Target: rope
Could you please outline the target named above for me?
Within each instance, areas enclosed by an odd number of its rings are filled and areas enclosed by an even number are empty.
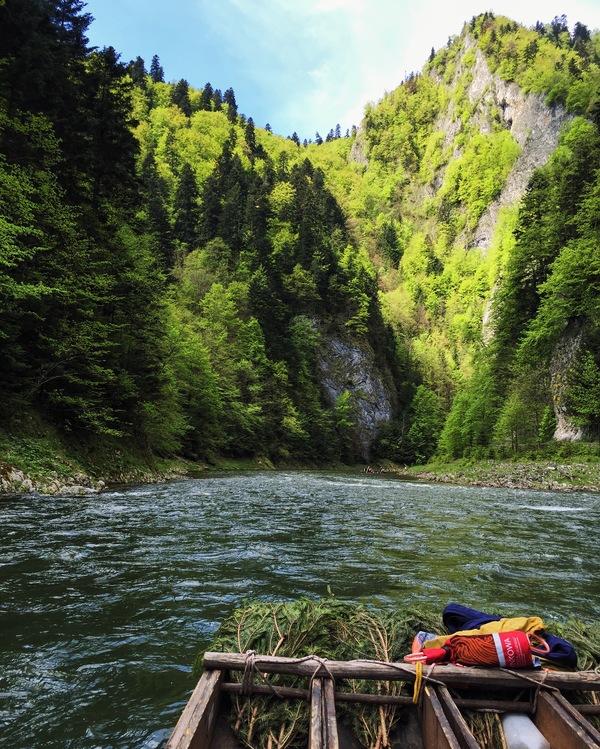
[[[335,678],[326,664],[327,659],[316,655],[310,655],[299,660],[302,662],[310,661],[312,660],[317,662],[317,665],[310,679],[309,686],[309,693],[312,688],[313,683],[315,678],[319,676],[322,678],[321,670],[325,671],[327,678],[331,679],[332,683],[335,684]]]
[[[265,685],[267,685],[270,689],[277,697],[282,698],[275,686],[271,684],[264,674],[258,669],[256,654],[254,650],[248,650],[245,654],[245,662],[242,680],[241,693],[246,696],[252,695],[253,689],[253,675],[257,674]],[[315,678],[320,677],[330,678],[333,684],[335,684],[335,679],[326,663],[327,659],[316,655],[310,655],[296,660],[297,663],[316,661],[316,667],[310,679],[308,695],[309,695]],[[325,672],[324,676],[321,671]]]
[[[423,677],[423,666],[422,662],[417,662],[415,666],[415,679],[414,686],[412,703],[417,704],[419,700],[421,689]]]
[[[255,663],[256,659],[256,654],[254,650],[247,650],[245,654],[245,663],[242,681],[242,695],[248,695],[252,694],[253,673],[256,671],[256,667]]]
[[[242,680],[241,694],[245,696],[250,696],[253,692],[253,675],[257,674],[265,685],[272,691],[274,695],[281,699],[283,698],[282,696],[275,686],[271,684],[263,673],[258,670],[256,663],[256,654],[254,650],[247,650],[245,656],[245,665]]]
[[[406,674],[412,678],[416,678],[416,671],[413,672],[412,668],[406,666],[400,663],[376,660],[358,659],[353,662],[360,663],[366,663],[376,665],[381,665],[389,667]],[[437,686],[445,686],[444,682],[431,678],[431,674],[436,664],[431,664],[431,667],[428,672],[427,675],[423,674],[422,678],[426,683],[430,683]],[[414,666],[418,665],[418,661]]]
[[[534,693],[533,706],[533,711],[535,715],[537,708],[538,697],[540,690],[544,687],[544,683],[546,679],[548,674],[548,670],[544,670],[543,677]]]
[[[464,665],[498,665],[498,657],[492,636],[455,636],[450,640],[452,651],[452,659]]]
[[[542,688],[546,689],[551,691],[560,692],[560,689],[551,685],[548,685],[544,683],[547,677],[548,673],[547,669],[544,670],[544,676],[542,680],[538,680],[530,678],[526,674],[521,672],[508,669],[501,668],[498,670],[508,673],[521,679],[528,682],[537,687],[538,691]]]

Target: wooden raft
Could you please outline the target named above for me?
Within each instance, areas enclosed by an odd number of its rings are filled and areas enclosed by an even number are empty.
[[[421,691],[418,708],[423,749],[480,749],[480,745],[470,731],[460,711],[465,708],[501,712],[527,712],[554,749],[600,749],[600,734],[586,718],[584,714],[600,714],[600,704],[573,705],[563,696],[562,691],[600,691],[600,674],[596,672],[512,671],[444,665],[436,668],[428,678],[430,666],[423,669],[424,685]],[[281,674],[310,677],[310,689],[276,686],[277,692],[281,698],[310,700],[311,707],[308,749],[338,749],[345,744],[339,740],[336,716],[336,702],[412,705],[412,697],[336,692],[333,680],[346,679],[415,682],[416,665],[365,661],[324,661],[316,656],[299,659],[253,655],[253,668],[262,675]],[[167,749],[229,749],[232,745],[215,733],[223,695],[248,693],[244,683],[224,681],[229,670],[247,672],[247,655],[209,652],[204,655],[204,672],[188,702],[167,745]],[[479,692],[500,691],[500,699],[454,698],[448,688],[475,689]],[[527,691],[532,697],[529,702],[502,699],[502,691]],[[272,695],[273,689],[265,683],[252,683],[251,694]]]

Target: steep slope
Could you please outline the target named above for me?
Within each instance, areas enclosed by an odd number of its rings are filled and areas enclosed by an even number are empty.
[[[578,351],[587,351],[595,329],[592,311],[576,326],[566,317],[544,361],[530,353],[529,360],[545,372],[535,388],[535,413],[527,415],[519,439],[508,440],[505,427],[492,435],[511,396],[506,386],[522,377],[513,358],[519,340],[534,323],[551,264],[574,235],[561,234],[561,245],[550,251],[542,274],[535,277],[535,301],[513,329],[497,310],[507,301],[508,287],[518,300],[517,284],[527,287],[526,258],[517,272],[514,257],[530,251],[518,246],[526,226],[535,233],[537,221],[573,224],[581,201],[594,181],[594,147],[589,137],[586,146],[576,144],[583,135],[574,118],[584,113],[594,120],[600,91],[599,36],[577,23],[570,34],[564,16],[527,30],[509,19],[487,13],[475,18],[445,48],[432,55],[421,74],[411,74],[398,89],[386,95],[377,105],[368,105],[361,128],[350,147],[342,143],[313,147],[316,162],[326,164],[330,183],[351,216],[352,228],[377,265],[385,314],[409,352],[413,386],[423,384],[451,414],[456,397],[467,390],[472,409],[478,402],[487,415],[477,428],[449,451],[455,455],[472,448],[536,442],[549,434],[549,408],[557,424],[555,439],[570,438],[593,433],[600,407],[587,404],[587,429],[577,414],[567,374],[578,368]],[[574,198],[570,207],[560,198],[553,208],[548,201],[543,214],[526,218],[522,202],[538,172],[554,157],[570,162],[583,147],[590,148],[589,175],[575,169],[569,188]],[[413,457],[408,431],[419,414],[410,405],[395,432],[395,453]],[[500,355],[494,341],[500,326],[499,339],[511,342]],[[350,162],[350,170],[341,163],[344,153]],[[495,393],[482,399],[480,394],[486,389]],[[519,403],[533,399],[522,392]],[[591,266],[590,287],[595,288]]]

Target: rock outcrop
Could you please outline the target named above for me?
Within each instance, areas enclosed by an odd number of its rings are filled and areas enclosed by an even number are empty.
[[[499,213],[502,208],[513,204],[521,199],[534,172],[546,163],[557,146],[560,130],[574,116],[567,114],[563,106],[547,107],[543,94],[525,94],[516,83],[508,83],[490,71],[483,53],[476,48],[475,53],[476,61],[472,69],[473,79],[466,92],[473,103],[480,102],[476,116],[482,132],[491,132],[492,124],[491,111],[500,112],[504,124],[521,148],[521,152],[517,159],[499,196],[491,203],[482,216],[473,235],[470,245],[485,250],[489,249]]]
[[[550,363],[551,389],[557,428],[552,438],[557,441],[580,441],[584,435],[582,429],[573,423],[568,411],[567,402],[568,376],[573,366],[582,343],[582,332],[580,323],[574,322],[566,328],[556,345]]]
[[[370,461],[370,445],[380,426],[392,418],[395,405],[395,395],[390,376],[376,366],[374,352],[368,344],[360,346],[354,341],[343,340],[340,336],[324,340],[318,359],[321,383],[331,404],[335,404],[340,395],[346,391],[350,393],[354,420],[359,441],[362,461]]]

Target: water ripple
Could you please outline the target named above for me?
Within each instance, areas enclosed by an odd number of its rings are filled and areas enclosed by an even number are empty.
[[[321,597],[331,589],[338,598],[388,606],[422,602],[441,608],[451,599],[479,608],[491,607],[547,617],[600,618],[600,539],[600,496],[587,493],[559,494],[406,482],[392,476],[292,471],[275,473],[212,474],[191,480],[109,491],[97,497],[17,497],[0,501],[0,630],[0,736],[11,748],[156,749],[164,745],[192,688],[190,668],[198,652],[209,644],[220,621],[246,598],[289,600],[302,595]]]

